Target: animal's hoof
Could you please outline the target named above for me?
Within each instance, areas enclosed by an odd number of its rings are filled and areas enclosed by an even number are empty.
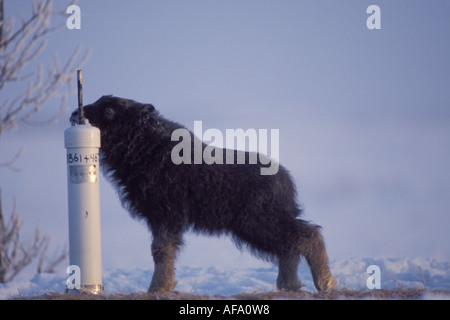
[[[329,292],[335,290],[336,290],[336,280],[333,278],[335,277],[330,276],[319,283],[318,287],[318,291],[323,292]]]
[[[301,281],[299,280],[288,282],[278,280],[277,283],[277,289],[281,291],[299,291],[302,286],[303,288],[303,285]]]

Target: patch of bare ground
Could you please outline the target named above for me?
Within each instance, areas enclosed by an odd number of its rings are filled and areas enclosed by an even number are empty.
[[[267,292],[243,293],[231,296],[209,295],[198,295],[174,291],[176,292],[160,294],[157,293],[103,294],[96,295],[83,293],[76,294],[70,293],[71,294],[50,292],[42,295],[25,297],[15,297],[11,300],[360,300],[364,299],[383,300],[398,300],[421,299],[426,295],[432,300],[434,296],[450,300],[450,290],[444,290],[408,289],[397,289],[389,290],[385,289],[373,290],[364,290],[342,289],[326,293],[315,293],[304,291],[293,292],[279,291]]]

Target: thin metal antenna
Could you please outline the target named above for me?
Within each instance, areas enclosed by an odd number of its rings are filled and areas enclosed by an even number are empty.
[[[84,114],[83,105],[83,101],[82,82],[82,73],[81,69],[79,70],[77,70],[77,76],[78,96],[78,118],[79,116],[78,123],[81,125],[85,124]]]

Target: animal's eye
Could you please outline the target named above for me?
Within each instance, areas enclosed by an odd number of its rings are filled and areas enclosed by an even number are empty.
[[[110,119],[112,119],[114,115],[114,110],[110,108],[106,108],[104,111],[105,116]]]

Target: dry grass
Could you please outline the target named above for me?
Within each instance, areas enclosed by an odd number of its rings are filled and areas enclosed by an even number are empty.
[[[433,295],[450,300],[450,290],[444,290],[408,289],[401,289],[387,290],[383,289],[377,290],[364,290],[342,289],[327,293],[313,293],[305,291],[293,292],[274,291],[274,292],[243,293],[232,296],[206,295],[200,295],[178,292],[174,292],[162,294],[149,293],[113,294],[103,294],[99,295],[87,294],[66,294],[51,292],[43,295],[26,297],[14,297],[13,300],[313,300],[355,300],[366,299],[387,300],[398,299],[402,300],[407,299],[422,299],[425,294],[429,294],[432,300]]]

